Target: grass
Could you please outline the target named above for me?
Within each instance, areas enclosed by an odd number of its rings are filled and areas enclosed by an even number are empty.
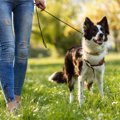
[[[94,86],[94,90],[93,88],[94,94],[92,95],[91,96],[87,90],[84,91],[86,97],[85,98],[85,102],[81,108],[79,105],[77,99],[77,89],[75,89],[75,99],[73,103],[69,105],[69,92],[67,86],[63,84],[59,85],[61,84],[52,83],[47,80],[49,75],[54,72],[62,69],[63,63],[63,58],[52,58],[34,59],[30,59],[27,73],[23,91],[22,98],[22,105],[20,109],[17,114],[18,115],[13,115],[7,114],[7,116],[6,116],[4,99],[3,98],[2,92],[0,89],[0,120],[120,120],[120,54],[111,54],[107,56],[106,61],[106,70],[104,78],[104,89],[105,97],[102,101],[100,98],[96,84]]]

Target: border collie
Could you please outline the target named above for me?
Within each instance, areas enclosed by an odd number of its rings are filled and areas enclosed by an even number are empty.
[[[63,71],[53,73],[49,78],[49,79],[58,83],[65,83],[68,85],[70,92],[70,104],[73,100],[73,93],[75,80],[73,79],[76,78],[78,79],[78,100],[81,106],[84,100],[83,89],[85,82],[88,89],[90,91],[94,80],[96,80],[100,94],[102,98],[104,97],[103,88],[103,77],[105,68],[105,64],[104,57],[106,56],[107,52],[106,47],[107,49],[107,44],[109,32],[109,28],[108,24],[107,19],[106,17],[103,17],[101,21],[99,21],[96,25],[87,17],[86,16],[83,26],[83,34],[82,47],[79,46],[73,47],[67,51],[66,55],[65,56],[65,60],[64,64]]]

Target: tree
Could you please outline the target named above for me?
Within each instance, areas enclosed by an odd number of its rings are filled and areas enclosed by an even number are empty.
[[[63,54],[66,50],[67,49],[79,43],[80,44],[80,37],[79,33],[78,33],[74,31],[70,28],[64,24],[54,18],[43,11],[39,13],[40,17],[40,21],[42,25],[42,29],[46,42],[54,46],[58,52],[59,54]],[[74,4],[72,4],[70,0],[50,0],[48,1],[47,2],[47,8],[46,10],[48,11],[59,18],[70,24],[72,24],[75,19],[76,21],[77,17],[77,13],[79,12],[75,12],[78,10],[78,5]],[[32,39],[31,43],[34,48],[35,48],[39,47],[39,43],[38,45],[39,39],[38,41],[39,35],[39,31],[38,29],[36,16],[34,17],[33,28],[33,32]]]

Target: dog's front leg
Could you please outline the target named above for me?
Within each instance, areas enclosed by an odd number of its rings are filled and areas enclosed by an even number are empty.
[[[97,74],[96,78],[99,91],[102,99],[104,98],[103,85],[103,81],[104,71],[105,70],[101,71]]]
[[[101,78],[102,79],[98,79],[97,82],[98,87],[102,100],[104,98],[103,85],[103,79]]]
[[[80,77],[79,75],[78,80],[78,100],[80,104],[80,106],[83,104],[84,100],[83,92],[84,82],[81,75]]]
[[[73,94],[74,86],[74,78],[73,80],[70,76],[69,80],[68,85],[70,92],[70,99],[69,97],[70,103],[72,103],[74,98]]]

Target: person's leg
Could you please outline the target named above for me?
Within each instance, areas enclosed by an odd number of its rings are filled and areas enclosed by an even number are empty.
[[[33,0],[31,0],[23,2],[18,0],[16,7],[13,12],[14,14],[14,22],[15,38],[15,54],[14,71],[14,79],[15,77],[14,84],[14,90],[16,97],[17,102],[19,102],[24,81],[27,67],[28,56],[28,52],[30,36],[31,32],[32,24],[32,20],[34,8]]]
[[[3,1],[0,1],[0,49],[1,53],[0,58],[1,56],[0,61],[0,71],[1,83],[3,91],[5,98],[7,104],[9,109],[13,109],[13,105],[15,101],[14,90],[14,70],[13,66],[14,54],[15,47],[14,42],[14,37],[12,29],[12,3]]]

